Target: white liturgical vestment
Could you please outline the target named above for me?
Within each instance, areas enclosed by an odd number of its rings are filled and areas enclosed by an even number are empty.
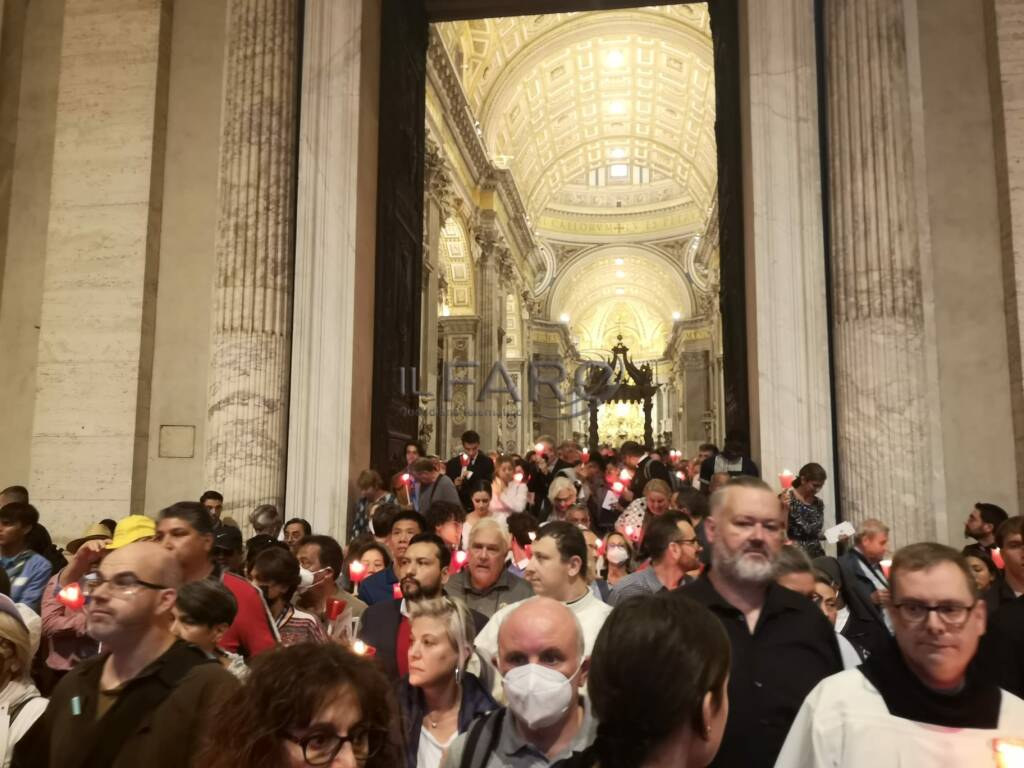
[[[995,739],[1024,739],[1024,701],[1005,691],[1001,692],[998,726],[993,729],[943,727],[891,715],[882,696],[872,683],[856,668],[830,676],[817,685],[805,700],[792,726],[774,768],[983,768],[998,767],[993,744]]]

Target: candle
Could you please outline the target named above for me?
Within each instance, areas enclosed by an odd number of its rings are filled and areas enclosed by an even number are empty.
[[[995,739],[993,745],[996,757],[996,764],[997,768],[1024,768],[1024,741],[1019,740]]]
[[[778,476],[781,487],[785,490],[791,488],[795,479],[795,475],[788,469],[784,469]]]
[[[590,454],[589,450],[585,449],[581,452],[581,459],[584,464],[589,463]]]
[[[393,584],[392,592],[394,600],[398,600],[402,599],[403,595],[400,583],[397,582]]]
[[[676,473],[676,477],[681,481],[685,481],[685,474],[681,471],[677,471]]]
[[[63,605],[71,610],[81,610],[84,605],[85,599],[84,595],[79,584],[76,582],[68,585],[59,591],[58,598]]]
[[[465,453],[461,453],[461,463],[463,467],[467,467],[470,462],[470,457]]]
[[[881,560],[879,563],[887,580],[889,578],[890,568],[892,563],[891,559]]]
[[[624,489],[624,484],[620,481],[616,480],[612,485],[612,489],[616,494],[620,494]]]
[[[625,528],[625,533],[628,538],[635,542],[639,541],[640,535],[640,531],[632,526],[628,524]]]
[[[452,575],[459,573],[465,566],[468,561],[468,553],[461,550],[457,550],[452,554],[452,558],[449,570]]]
[[[326,600],[326,614],[329,622],[334,622],[344,612],[346,605],[346,601],[334,598]]]
[[[606,548],[606,538],[598,540],[598,546],[597,553],[599,557],[604,555]]]
[[[544,444],[540,443],[536,443],[535,446],[535,452],[543,454],[544,452]]]
[[[401,480],[404,484],[409,485],[412,483],[412,476],[408,473],[403,473],[401,476]]]
[[[991,559],[998,569],[1003,570],[1005,566],[1004,560],[1001,555],[1001,552],[999,548],[993,548],[991,551]]]
[[[523,480],[524,476],[522,472],[521,471],[517,471],[513,476],[513,480],[517,483],[521,483]]]
[[[361,640],[357,640],[352,644],[352,649],[355,654],[371,658],[375,656],[376,652],[375,647],[368,644]]]
[[[631,479],[631,475],[628,469],[624,468],[619,472],[619,479],[625,482],[627,482]]]
[[[355,560],[349,564],[349,573],[350,579],[355,585],[360,583],[367,577],[367,568],[361,561]]]

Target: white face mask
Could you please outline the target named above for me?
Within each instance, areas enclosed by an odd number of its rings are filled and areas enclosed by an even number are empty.
[[[625,547],[616,545],[608,547],[605,557],[611,563],[618,565],[626,561],[629,556]]]
[[[560,672],[551,668],[536,664],[528,664],[511,669],[504,677],[503,684],[510,710],[527,728],[534,730],[552,725],[565,715],[572,703],[573,695],[571,680],[579,670],[568,679]]]
[[[300,566],[299,572],[300,576],[300,582],[297,588],[297,593],[302,593],[307,591],[316,585],[316,576],[330,569],[328,568],[323,568],[313,572]]]

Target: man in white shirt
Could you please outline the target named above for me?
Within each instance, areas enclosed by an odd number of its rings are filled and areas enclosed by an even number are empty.
[[[1024,702],[968,669],[986,627],[986,609],[965,560],[954,550],[941,544],[923,543],[906,546],[897,553],[890,568],[891,614],[896,643],[870,657],[859,669],[845,671],[824,679],[808,696],[792,726],[775,768],[822,768],[830,766],[885,768],[912,765],[916,768],[993,765],[998,739],[1019,738],[1024,731]]]
[[[552,521],[541,527],[533,544],[531,558],[525,570],[524,576],[538,596],[548,597],[564,603],[578,618],[583,632],[585,655],[589,656],[605,619],[612,609],[593,595],[588,586],[587,577],[588,552],[586,542],[581,531],[571,524],[563,521]],[[498,654],[498,633],[502,623],[515,605],[507,605],[497,611],[476,638],[475,645],[480,656],[489,661]]]

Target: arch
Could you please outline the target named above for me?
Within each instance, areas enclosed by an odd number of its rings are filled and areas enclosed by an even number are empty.
[[[468,236],[464,223],[456,216],[449,216],[441,229],[439,240],[439,265],[447,282],[447,287],[443,295],[439,295],[439,315],[466,316],[477,312],[473,258]]]
[[[638,359],[653,359],[662,355],[674,322],[692,315],[695,303],[691,285],[678,263],[658,248],[649,245],[623,244],[598,246],[584,250],[562,265],[548,294],[545,310],[550,320],[557,321],[567,315],[571,333],[577,338],[581,351],[607,350],[611,340],[620,332],[627,338]]]

